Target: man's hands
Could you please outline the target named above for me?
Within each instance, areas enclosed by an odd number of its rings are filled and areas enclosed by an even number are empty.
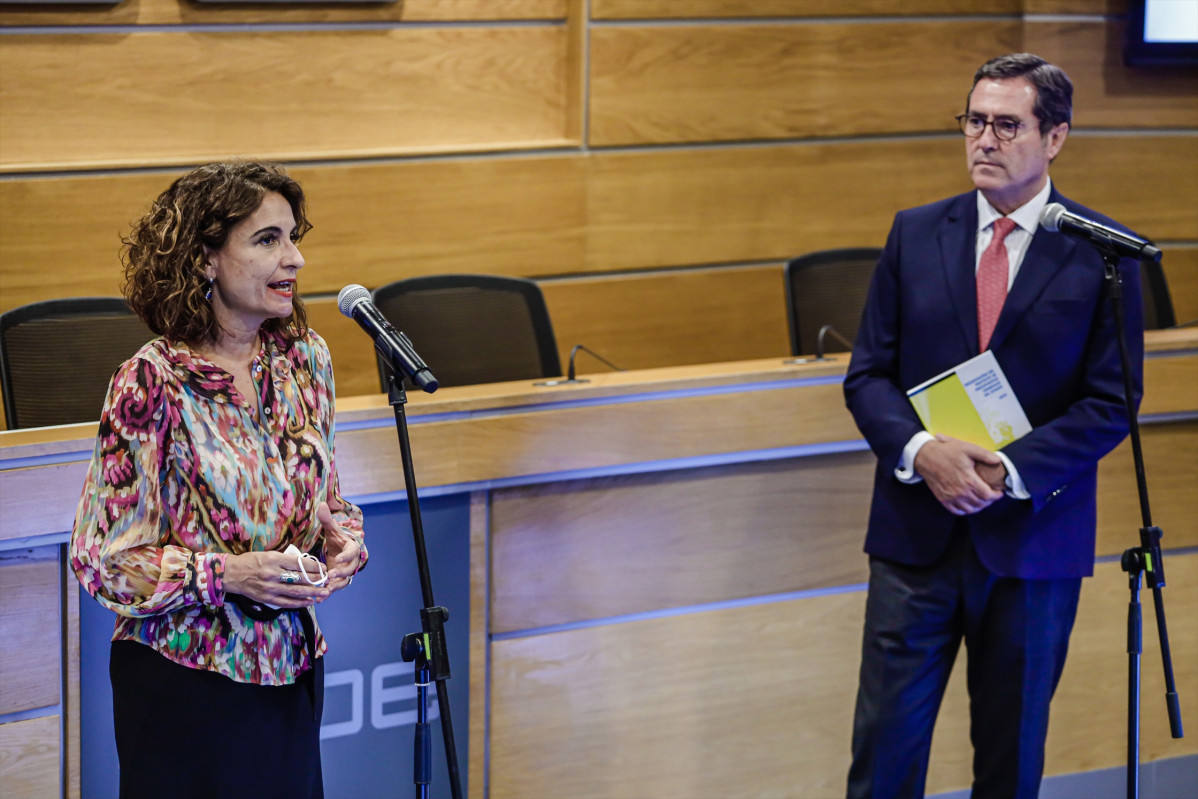
[[[338,502],[335,509],[331,509],[328,503],[322,501],[317,509],[317,517],[324,529],[325,541],[325,553],[328,569],[328,578],[327,587],[333,592],[348,586],[360,564],[361,548],[354,537],[344,532],[331,515],[335,510],[339,511],[343,508]]]
[[[926,482],[936,498],[953,515],[966,515],[978,512],[1002,497],[1006,474],[1002,460],[994,453],[974,444],[938,434],[934,440],[923,445],[916,455],[913,466],[915,470]]]

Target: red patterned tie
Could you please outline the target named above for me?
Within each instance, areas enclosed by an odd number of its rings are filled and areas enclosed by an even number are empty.
[[[1004,239],[1017,226],[1014,221],[1003,216],[993,223],[993,235],[990,243],[982,254],[976,276],[977,290],[978,328],[980,351],[986,351],[1007,293],[1009,261]]]

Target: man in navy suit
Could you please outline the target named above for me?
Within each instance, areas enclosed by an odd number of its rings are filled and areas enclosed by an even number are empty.
[[[1071,130],[1072,85],[1062,70],[1029,53],[994,58],[977,70],[961,121],[968,166],[976,191],[897,214],[873,279],[845,383],[847,406],[878,459],[865,551],[870,555],[870,576],[848,793],[849,797],[922,797],[935,717],[962,637],[967,645],[975,797],[1036,797],[1042,775],[1049,704],[1064,665],[1082,577],[1091,575],[1095,554],[1097,462],[1128,434],[1115,318],[1104,285],[1104,262],[1089,244],[1038,228],[1039,213],[1049,202],[1116,228],[1116,223],[1063,197],[1049,181],[1049,167]],[[1034,428],[999,452],[924,431],[905,391],[989,348],[994,353]],[[1138,403],[1143,345],[1138,263],[1120,263]]]

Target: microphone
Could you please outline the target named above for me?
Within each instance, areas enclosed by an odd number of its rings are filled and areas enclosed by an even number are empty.
[[[418,387],[428,393],[435,392],[439,384],[428,367],[415,351],[410,340],[401,332],[397,331],[372,302],[369,291],[361,285],[349,284],[340,291],[338,297],[338,308],[344,315],[353,319],[373,340],[376,348],[396,374],[409,378]]]
[[[556,379],[534,383],[535,386],[552,386],[590,382],[589,380],[576,378],[575,361],[577,353],[581,350],[586,352],[616,371],[625,371],[582,344],[577,344],[572,349],[569,357],[567,375],[565,379]]]
[[[825,360],[824,351],[824,343],[826,335],[830,334],[838,341],[852,351],[854,345],[837,331],[834,326],[830,324],[826,324],[821,327],[817,337],[816,356],[815,360]]]
[[[783,362],[797,364],[828,361],[836,359],[825,355],[825,339],[829,334],[851,351],[854,345],[849,341],[831,324],[824,324],[818,331],[814,358],[801,357],[787,360]]]
[[[1051,203],[1044,208],[1040,216],[1040,225],[1051,232],[1060,232],[1087,241],[1101,251],[1120,256],[1153,261],[1160,261],[1163,253],[1150,242],[1119,231],[1068,211],[1059,203]]]

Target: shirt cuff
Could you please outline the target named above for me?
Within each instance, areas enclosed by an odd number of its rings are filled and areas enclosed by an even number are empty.
[[[996,453],[1003,463],[1007,471],[1007,475],[1005,479],[1006,495],[1012,498],[1022,500],[1029,500],[1031,497],[1024,484],[1016,468],[1007,456],[1000,451]]]
[[[934,436],[926,431],[919,431],[912,437],[903,450],[898,466],[895,470],[895,477],[901,482],[907,484],[914,484],[922,481],[922,477],[914,471],[914,461],[917,454],[924,444],[934,440]]]
[[[223,577],[227,553],[197,553],[192,554],[189,566],[189,588],[198,602],[203,605],[215,606],[223,603],[224,597]]]

